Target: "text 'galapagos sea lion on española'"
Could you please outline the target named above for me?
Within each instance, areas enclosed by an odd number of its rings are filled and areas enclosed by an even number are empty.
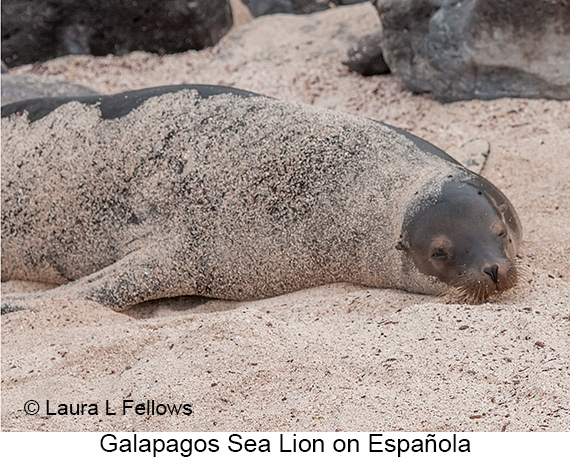
[[[234,89],[214,86],[167,86],[107,96],[35,99],[4,106],[2,114],[2,280],[16,279],[65,284],[45,293],[92,301],[119,310],[150,299],[187,295],[243,300],[267,297],[328,283],[344,282],[430,294],[452,293],[460,300],[478,303],[513,286],[518,279],[516,258],[523,231],[515,210],[503,194],[485,179],[467,170],[438,148],[406,132],[369,119],[282,101]],[[6,295],[3,301],[13,304],[16,299]]]

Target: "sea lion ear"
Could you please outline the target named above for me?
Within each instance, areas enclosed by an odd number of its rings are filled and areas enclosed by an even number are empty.
[[[410,247],[408,242],[404,241],[400,241],[396,244],[395,248],[398,250],[402,250],[405,251],[409,250]]]

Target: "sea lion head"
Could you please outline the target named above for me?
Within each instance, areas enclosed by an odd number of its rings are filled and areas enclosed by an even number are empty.
[[[516,258],[521,240],[522,229],[517,215],[511,204],[502,193],[486,180],[478,176],[467,181],[451,181],[444,184],[440,196],[422,206],[408,219],[398,248],[405,250],[421,273],[436,278],[450,286],[449,292],[451,297],[471,303],[481,303],[487,300],[492,294],[501,293],[515,285],[519,276]]]

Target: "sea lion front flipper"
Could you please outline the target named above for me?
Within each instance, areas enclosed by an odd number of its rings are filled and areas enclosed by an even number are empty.
[[[2,309],[6,306],[7,312],[30,299],[54,298],[58,299],[85,300],[94,302],[117,311],[126,309],[137,303],[166,297],[195,294],[193,286],[186,273],[180,268],[176,268],[171,249],[165,250],[164,245],[160,249],[155,246],[151,248],[133,252],[111,265],[90,275],[48,291],[39,293],[5,295],[3,299]]]
[[[176,255],[171,246],[153,249],[151,248],[133,252],[115,263],[93,274],[61,287],[61,293],[69,294],[79,299],[89,300],[118,311],[128,308],[135,304],[155,299],[175,296],[196,294],[187,273],[181,268],[177,268]]]

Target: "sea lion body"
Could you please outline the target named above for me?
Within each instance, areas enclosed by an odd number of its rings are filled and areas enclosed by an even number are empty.
[[[54,291],[72,298],[92,300],[118,310],[146,300],[187,294],[237,300],[262,298],[327,283],[350,282],[368,286],[398,288],[421,293],[442,293],[450,283],[419,258],[434,246],[417,241],[436,233],[421,234],[430,222],[418,222],[418,217],[447,200],[445,188],[475,189],[471,199],[479,203],[481,215],[467,214],[467,218],[489,219],[489,211],[501,222],[511,242],[504,248],[499,244],[489,249],[487,263],[496,266],[503,262],[500,273],[506,276],[521,239],[520,223],[511,204],[495,187],[425,141],[376,121],[273,99],[233,89],[210,86],[171,86],[109,96],[27,101],[2,108],[2,280],[19,279],[65,284]],[[487,292],[499,291],[492,277]],[[454,229],[470,232],[469,226]]]

